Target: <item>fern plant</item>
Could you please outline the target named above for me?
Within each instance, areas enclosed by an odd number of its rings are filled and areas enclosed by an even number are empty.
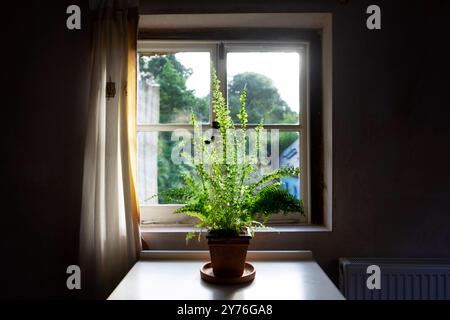
[[[191,239],[195,232],[200,232],[204,229],[229,235],[237,235],[248,227],[253,233],[254,227],[264,227],[271,214],[281,213],[298,212],[303,215],[304,210],[302,201],[295,198],[286,190],[281,187],[280,179],[284,177],[299,176],[299,169],[291,167],[282,167],[272,172],[261,175],[260,169],[261,165],[258,155],[261,149],[261,135],[264,127],[260,124],[255,128],[256,139],[249,139],[247,130],[246,89],[244,88],[240,97],[240,111],[238,117],[241,126],[237,129],[233,122],[220,89],[220,83],[213,69],[212,105],[216,118],[218,129],[212,141],[205,141],[199,125],[192,111],[190,121],[194,131],[194,137],[191,142],[194,146],[194,154],[183,154],[192,169],[182,173],[184,184],[165,191],[158,195],[166,202],[185,204],[175,212],[196,218],[200,221],[195,227],[194,232],[188,233],[187,238]],[[256,152],[252,155],[245,152],[253,147]]]

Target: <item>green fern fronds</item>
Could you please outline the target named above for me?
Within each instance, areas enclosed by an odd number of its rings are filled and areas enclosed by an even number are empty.
[[[160,193],[159,197],[167,203],[173,203],[184,204],[175,212],[196,218],[199,222],[195,227],[195,233],[204,229],[229,233],[239,233],[245,228],[251,229],[265,227],[264,223],[271,214],[296,212],[304,215],[304,209],[302,201],[297,199],[281,186],[280,179],[286,177],[298,176],[300,172],[299,168],[283,167],[266,174],[254,182],[254,176],[260,176],[259,163],[245,153],[248,140],[246,134],[248,115],[246,111],[246,87],[242,92],[240,98],[241,107],[238,116],[241,131],[237,132],[220,89],[220,82],[213,70],[212,91],[212,105],[218,125],[218,133],[215,137],[214,142],[206,146],[204,139],[193,139],[195,158],[191,166],[192,172],[186,172],[182,174],[184,184]],[[261,122],[256,128],[256,150],[260,150],[261,136],[264,128]],[[200,131],[195,114],[191,112],[190,123],[196,132]],[[187,239],[193,238],[194,233],[187,233]]]

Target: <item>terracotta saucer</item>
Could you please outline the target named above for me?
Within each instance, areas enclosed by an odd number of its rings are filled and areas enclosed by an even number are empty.
[[[207,262],[200,270],[201,278],[206,281],[211,283],[220,284],[227,284],[229,285],[247,283],[253,281],[256,275],[256,271],[253,265],[247,262],[245,264],[243,275],[239,277],[233,278],[225,278],[217,277],[214,275],[211,262]]]

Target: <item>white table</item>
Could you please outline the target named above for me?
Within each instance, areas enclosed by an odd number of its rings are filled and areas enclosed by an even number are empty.
[[[209,251],[143,251],[140,260],[133,267],[112,293],[108,299],[113,300],[121,300],[125,299],[140,300],[236,300],[343,300],[343,296],[313,259],[310,251],[249,251],[246,259],[256,267],[256,277],[253,283],[228,286],[222,286],[207,283],[200,278],[199,270],[203,264],[209,260]]]

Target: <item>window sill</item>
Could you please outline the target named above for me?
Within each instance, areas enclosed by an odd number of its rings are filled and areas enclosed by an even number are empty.
[[[193,227],[188,225],[170,226],[167,225],[163,226],[147,226],[141,227],[142,246],[144,250],[204,250],[208,249],[207,241],[204,236],[187,241],[186,236],[187,232],[193,231]],[[305,225],[292,225],[290,226],[285,225],[278,226],[268,229],[257,230],[250,244],[251,250],[296,250],[304,246],[300,243],[308,234],[317,233],[331,232],[331,228],[325,226]]]
[[[266,229],[255,229],[256,233],[268,234],[281,233],[293,233],[316,232],[331,232],[332,230],[330,227],[322,225],[297,225],[295,226],[276,226]],[[140,227],[141,233],[172,233],[174,234],[191,232],[194,230],[192,226],[176,226],[174,225],[170,226],[166,225],[160,226],[147,226],[149,225]]]

